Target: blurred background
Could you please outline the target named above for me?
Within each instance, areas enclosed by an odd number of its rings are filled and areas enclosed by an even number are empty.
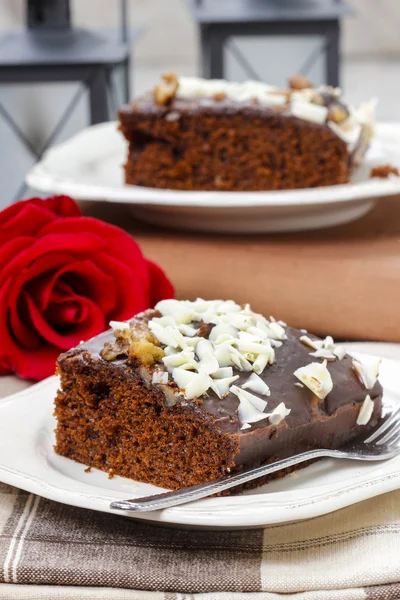
[[[199,21],[202,10],[209,15],[220,6],[234,21],[235,11],[244,8],[239,0],[178,0],[126,0],[126,33],[120,29],[125,5],[117,0],[70,0],[71,25],[75,28],[84,28],[115,39],[126,34],[129,51],[130,98],[152,88],[162,72],[172,70],[184,75],[201,75],[203,57],[200,48]],[[312,9],[316,2],[338,10],[341,31],[339,72],[341,85],[349,102],[355,103],[377,95],[381,99],[376,113],[379,120],[398,120],[400,88],[400,0],[351,0],[347,3],[339,0],[247,0],[253,10],[264,10],[267,3],[272,10],[286,11],[290,17],[301,7]],[[0,207],[26,193],[22,186],[24,176],[45,146],[61,142],[91,123],[86,86],[73,81],[51,81],[36,83],[33,78],[29,81],[14,82],[0,69],[0,174],[2,185]],[[301,71],[316,84],[326,81],[325,60],[326,40],[317,35],[267,35],[251,31],[244,35],[230,37],[223,50],[224,74],[226,78],[240,81],[251,78],[258,78],[269,83],[284,85],[288,75]],[[0,61],[9,54],[17,62],[16,38],[9,37],[27,30],[27,2],[23,0],[0,0]],[[116,108],[124,102],[123,74],[117,68],[112,74],[112,91],[108,99],[109,118],[114,119]]]

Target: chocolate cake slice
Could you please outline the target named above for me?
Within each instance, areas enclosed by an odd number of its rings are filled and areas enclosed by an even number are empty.
[[[249,305],[241,306],[232,301],[198,301],[167,300],[127,322],[111,322],[113,329],[61,355],[57,363],[62,385],[55,400],[56,430],[56,452],[91,467],[160,486],[175,489],[216,479],[231,471],[258,465],[314,448],[337,448],[359,436],[364,436],[380,421],[382,389],[378,381],[379,360],[369,359],[365,364],[349,356],[329,338],[322,340],[252,311]]]
[[[361,161],[372,135],[374,102],[365,103],[356,110],[344,103],[340,89],[326,86],[315,88],[305,78],[293,77],[287,90],[253,81],[238,84],[225,81],[178,77],[169,73],[155,89],[119,110],[120,129],[129,143],[128,156],[125,166],[125,183],[148,187],[190,190],[249,191],[306,188],[348,183],[353,170]]]

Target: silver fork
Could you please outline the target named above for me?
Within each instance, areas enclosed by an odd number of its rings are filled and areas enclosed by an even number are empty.
[[[338,450],[322,449],[313,450],[258,467],[245,470],[235,474],[225,476],[220,479],[206,483],[159,494],[130,500],[121,500],[110,503],[110,508],[117,510],[139,512],[146,512],[168,508],[203,498],[292,466],[307,461],[322,457],[343,458],[358,460],[375,461],[386,460],[400,454],[400,402],[391,413],[386,417],[384,422],[365,440],[358,440]]]

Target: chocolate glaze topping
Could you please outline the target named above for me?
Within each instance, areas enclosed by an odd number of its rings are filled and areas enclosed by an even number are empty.
[[[357,411],[368,393],[373,400],[382,396],[382,387],[378,381],[372,390],[366,390],[353,369],[352,358],[347,355],[341,360],[330,361],[327,366],[333,380],[333,389],[324,400],[320,400],[307,388],[295,384],[299,382],[293,373],[299,368],[307,365],[312,362],[322,362],[322,360],[309,355],[312,349],[300,341],[300,337],[304,334],[297,330],[286,327],[287,338],[280,347],[275,349],[276,361],[271,365],[266,367],[260,377],[268,384],[272,395],[264,398],[268,404],[264,412],[270,412],[282,402],[292,411],[278,426],[271,425],[268,419],[253,423],[250,428],[242,431],[237,412],[240,400],[232,393],[221,399],[211,390],[196,401],[187,400],[181,395],[176,396],[180,404],[192,405],[193,410],[212,415],[222,432],[239,435],[243,439],[254,437],[253,432],[259,430],[283,428],[295,428],[306,425],[315,420],[323,420],[343,408],[357,405]],[[98,362],[108,364],[100,354],[106,342],[113,343],[115,339],[112,331],[110,330],[66,353],[60,360],[73,356],[78,356],[86,362]],[[119,367],[128,373],[138,373],[128,357],[121,357],[111,362],[114,367]],[[240,375],[235,384],[239,387],[247,380],[250,374],[234,368],[234,375]],[[155,368],[165,368],[160,362]],[[175,383],[170,385],[176,389]]]
[[[230,98],[226,98],[219,100],[212,98],[174,98],[171,103],[166,106],[160,105],[155,102],[152,94],[148,93],[136,99],[132,104],[123,106],[120,110],[120,114],[129,119],[132,124],[138,119],[138,125],[140,125],[140,119],[143,115],[150,117],[165,118],[168,120],[168,115],[172,115],[177,120],[183,117],[196,115],[205,117],[219,115],[234,115],[239,114],[249,118],[263,118],[279,115],[303,124],[307,127],[323,128],[330,131],[329,127],[326,123],[320,124],[298,118],[292,114],[289,105],[270,107],[252,100],[241,102],[236,102]],[[331,136],[336,137],[333,131]],[[171,120],[171,125],[175,121]]]

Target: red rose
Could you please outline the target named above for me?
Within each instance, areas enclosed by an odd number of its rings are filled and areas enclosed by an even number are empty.
[[[54,373],[55,361],[58,354],[107,329],[110,320],[124,320],[164,299],[174,297],[173,287],[160,267],[144,258],[138,244],[123,230],[93,218],[83,217],[76,203],[70,197],[58,196],[44,200],[35,198],[12,205],[0,213],[0,374],[15,373],[24,378],[40,380]]]

